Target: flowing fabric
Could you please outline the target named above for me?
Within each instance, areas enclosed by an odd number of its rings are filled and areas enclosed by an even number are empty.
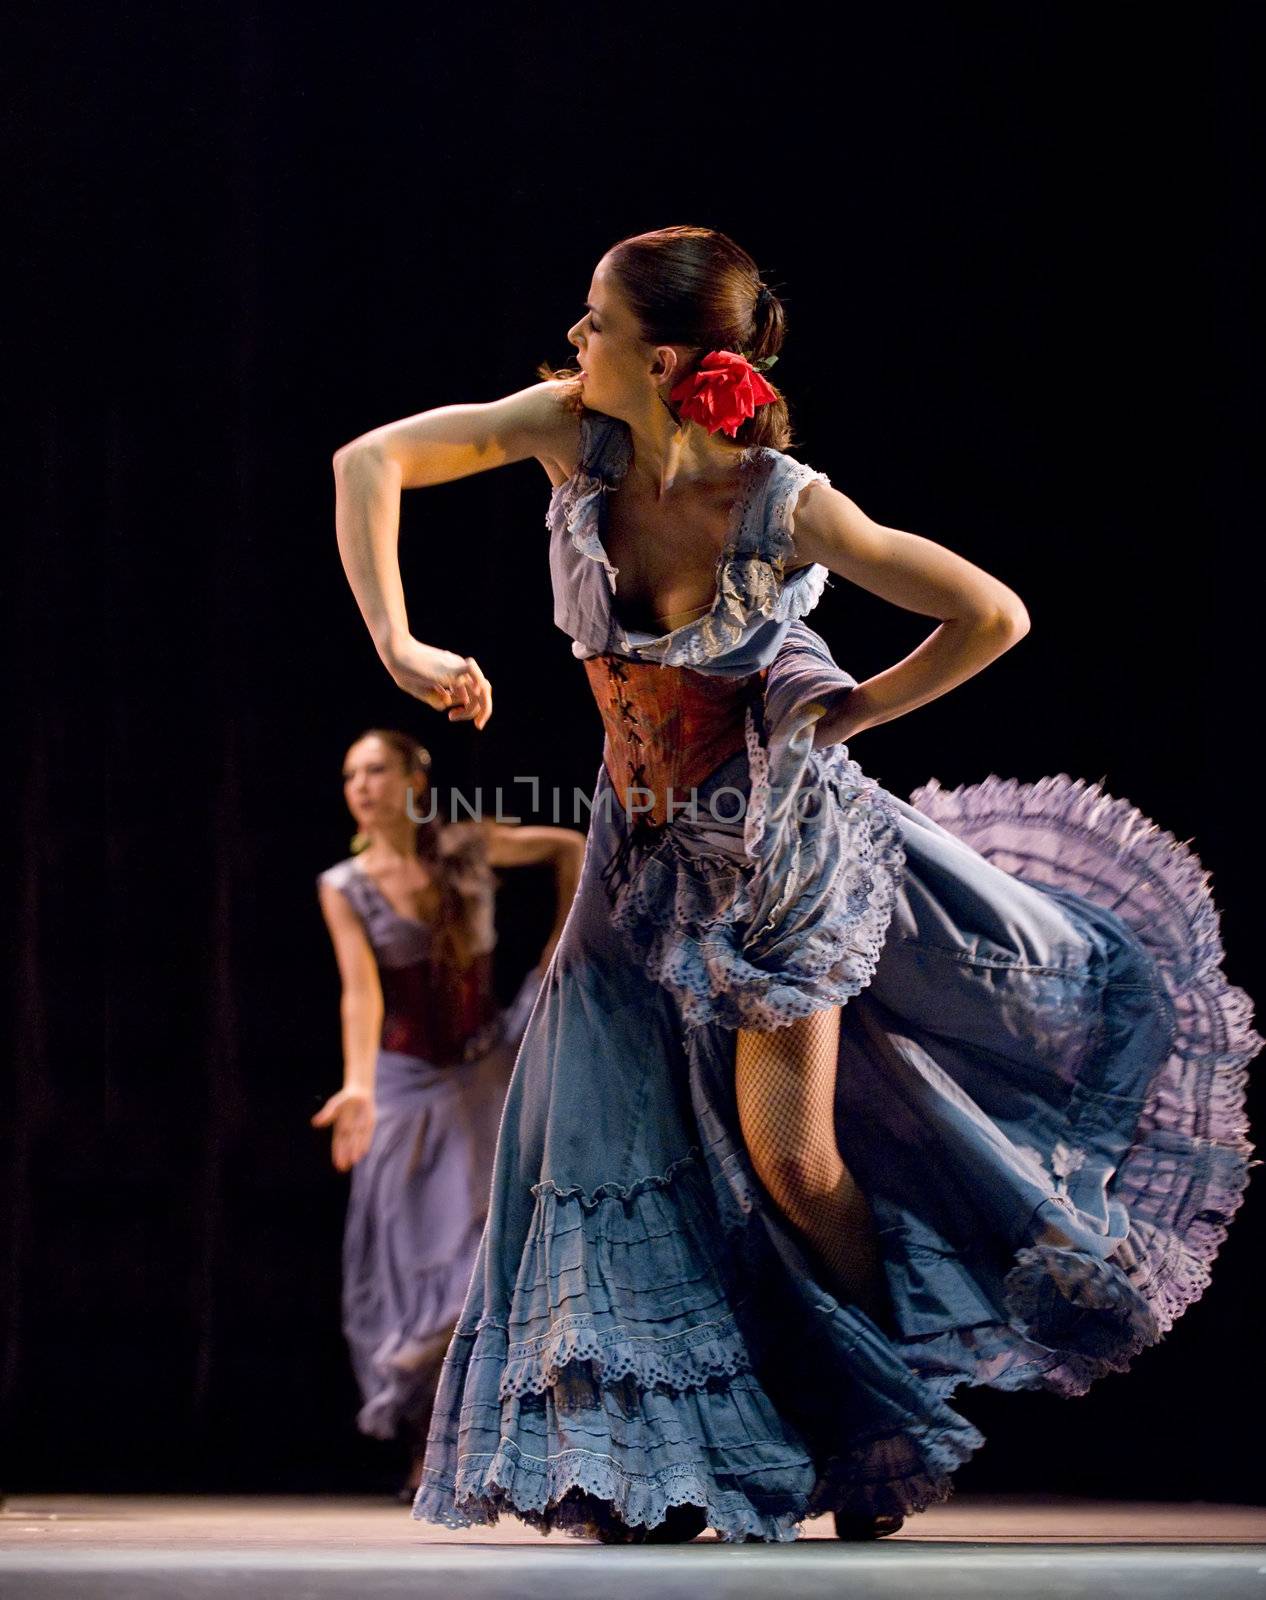
[[[582,661],[607,657],[741,679],[769,669],[745,711],[744,742],[697,787],[696,807],[649,831],[624,809],[605,761],[598,771],[581,883],[516,1060],[496,1152],[490,1208],[469,1293],[442,1368],[414,1516],[453,1527],[495,1522],[501,1514],[590,1537],[620,1522],[655,1527],[672,1504],[697,1504],[723,1539],[793,1540],[803,1519],[828,1511],[907,1514],[948,1496],[952,1474],[983,1440],[949,1402],[962,1384],[1077,1394],[1158,1339],[1199,1293],[1248,1179],[1245,1066],[1261,1047],[1248,995],[1228,984],[1208,878],[1193,852],[1125,801],[1064,773],[1028,785],[994,777],[948,792],[932,780],[904,802],[868,778],[841,743],[813,750],[813,727],[832,698],[856,684],[803,619],[825,587],[825,568],[785,572],[794,506],[804,484],[825,476],[776,450],[751,450],[711,613],[659,639],[623,628],[613,607],[618,575],[603,547],[603,496],[627,470],[632,445],[623,423],[586,412],[581,467],[550,502],[555,615]],[[804,1246],[760,1184],[740,1132],[735,1093],[735,1029],[772,1030],[834,1005],[841,1007],[835,1130],[842,1156],[871,1201],[893,1314],[885,1327],[821,1286]],[[635,730],[667,700],[629,687],[617,703]]]
[[[343,1243],[342,1322],[362,1400],[357,1426],[368,1435],[390,1439],[405,1425],[424,1428],[445,1348],[465,1302],[485,1221],[499,1121],[517,1049],[540,987],[540,972],[529,972],[509,1006],[498,1006],[491,992],[490,951],[494,942],[492,881],[472,873],[471,891],[486,914],[475,919],[482,948],[472,967],[487,991],[471,999],[470,984],[456,985],[432,959],[433,935],[428,924],[398,914],[354,856],[318,875],[345,895],[360,919],[373,951],[386,1000],[382,1041],[376,1057],[374,1095],[377,1120],[369,1152],[352,1169]],[[448,1041],[445,1053],[433,1060],[417,1052],[416,1040]],[[482,1018],[478,1030],[459,1040],[455,1029],[471,1011]],[[467,850],[471,830],[461,823],[448,844]],[[394,1041],[415,1044],[413,1049],[387,1048]]]

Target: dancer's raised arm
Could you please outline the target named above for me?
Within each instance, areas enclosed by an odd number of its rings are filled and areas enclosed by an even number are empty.
[[[401,490],[436,485],[534,456],[548,468],[566,455],[579,424],[559,403],[561,384],[548,381],[489,403],[446,405],[376,428],[343,446],[334,456],[337,537],[344,570],[381,658],[399,687],[436,709],[447,709],[451,720],[471,720],[482,730],[492,713],[491,687],[474,658],[422,643],[411,635],[397,555]]]
[[[1029,631],[1029,614],[1017,594],[992,575],[947,548],[917,534],[875,523],[855,502],[835,488],[818,482],[805,486],[793,519],[793,566],[816,562],[901,608],[940,619],[940,626],[903,660],[842,695],[815,727],[814,746],[845,740],[864,729],[895,718],[943,694],[980,671]]]

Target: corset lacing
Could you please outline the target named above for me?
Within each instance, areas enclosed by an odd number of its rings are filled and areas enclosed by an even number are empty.
[[[653,845],[673,819],[667,808],[671,797],[675,814],[687,814],[693,791],[726,760],[745,747],[745,710],[753,698],[762,695],[767,669],[734,680],[689,669],[635,661],[613,653],[586,659],[584,663],[605,726],[604,759],[616,798],[625,812],[627,825],[618,847],[600,875],[611,900],[629,876],[634,852]],[[630,790],[642,790],[636,801]]]

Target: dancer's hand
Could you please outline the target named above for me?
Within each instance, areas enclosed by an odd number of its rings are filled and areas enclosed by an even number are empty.
[[[491,685],[473,657],[465,657],[424,644],[410,636],[392,641],[383,651],[383,659],[392,677],[400,688],[437,710],[448,710],[450,721],[473,720],[477,728],[483,729],[493,711]]]
[[[339,1171],[347,1171],[369,1151],[376,1120],[373,1098],[366,1090],[356,1087],[345,1087],[329,1098],[321,1109],[311,1119],[312,1126],[320,1128],[333,1125],[332,1162]]]
[[[827,697],[825,701],[825,712],[814,724],[813,748],[818,749],[834,743],[847,743],[856,734],[872,725],[865,704],[861,685],[844,689]]]

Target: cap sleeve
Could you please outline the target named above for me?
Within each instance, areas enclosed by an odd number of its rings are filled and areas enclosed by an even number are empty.
[[[621,435],[625,427],[620,421],[603,413],[586,409],[580,414],[581,432],[578,470],[590,476],[619,478],[625,465]]]
[[[802,490],[814,481],[830,486],[831,481],[827,474],[789,456],[782,455],[780,469],[773,477],[766,508],[767,557],[783,565],[794,555],[792,534],[797,506]]]
[[[363,876],[355,867],[353,858],[349,858],[325,869],[315,876],[318,888],[323,885],[337,889],[342,893],[359,916],[365,921],[367,909],[363,896],[364,886]]]
[[[802,489],[814,481],[830,484],[828,475],[790,456],[781,455],[770,485],[765,507],[763,556],[771,563],[778,577],[779,593],[772,614],[778,621],[797,621],[812,611],[829,585],[830,571],[824,564],[814,563],[800,567],[789,576],[784,577],[785,565],[794,557],[793,532],[796,509]]]

